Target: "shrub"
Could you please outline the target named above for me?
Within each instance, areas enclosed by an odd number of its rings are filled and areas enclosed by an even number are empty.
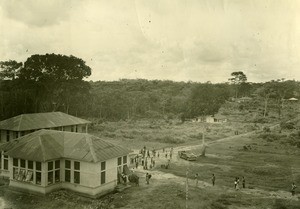
[[[259,137],[269,142],[271,142],[279,140],[281,137],[281,135],[268,133],[264,133],[264,134],[259,135]]]
[[[264,127],[263,130],[265,132],[271,132],[271,131],[269,127]]]
[[[155,140],[156,141],[163,143],[167,143],[176,144],[184,143],[185,141],[185,140],[177,138],[176,138],[169,136],[164,136],[162,137],[156,137]]]
[[[282,122],[281,121],[280,126],[282,129],[286,129],[290,130],[295,129],[295,123],[291,122]]]

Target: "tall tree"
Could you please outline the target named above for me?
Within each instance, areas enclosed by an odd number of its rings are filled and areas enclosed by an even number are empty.
[[[239,91],[238,92],[241,87],[246,87],[248,86],[244,85],[247,81],[247,77],[242,71],[238,71],[236,72],[232,72],[231,75],[232,77],[228,79],[235,87],[235,96],[237,99]]]
[[[0,64],[0,79],[4,79],[13,80],[18,77],[19,70],[21,69],[22,65],[22,63],[14,60],[11,60],[7,61],[1,61]]]
[[[89,89],[89,84],[81,79],[91,76],[91,68],[85,64],[83,60],[74,56],[69,56],[57,54],[50,54],[40,55],[36,54],[28,58],[19,72],[19,79],[24,90],[29,90],[34,94],[33,105],[35,107],[34,112],[45,111],[50,111],[58,109],[62,110],[68,113],[70,109],[70,105],[77,106],[80,101],[72,99],[80,95],[87,94]]]

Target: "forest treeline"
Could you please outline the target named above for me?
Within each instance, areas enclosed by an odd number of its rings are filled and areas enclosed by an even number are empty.
[[[91,69],[82,59],[72,56],[51,54],[33,55],[23,63],[12,60],[0,62],[0,120],[24,113],[59,111],[86,118],[91,117],[106,120],[121,120],[141,118],[148,118],[177,117],[183,119],[203,115],[215,114],[227,99],[241,97],[259,97],[263,103],[266,113],[269,103],[275,104],[278,109],[279,116],[284,98],[299,97],[300,86],[298,81],[281,79],[263,83],[249,83],[245,74],[241,70],[228,75],[228,82],[218,84],[191,82],[177,82],[165,80],[127,79],[122,79],[118,81],[85,81],[92,73]]]

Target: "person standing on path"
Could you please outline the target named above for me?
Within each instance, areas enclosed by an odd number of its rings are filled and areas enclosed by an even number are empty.
[[[136,169],[138,169],[138,161],[136,161]]]
[[[292,188],[291,191],[293,197],[295,194],[296,187],[297,187],[293,181],[292,186]]]
[[[151,174],[147,173],[146,174],[146,183],[149,184],[149,181],[151,177]]]
[[[236,183],[237,182],[236,186],[236,190],[239,190],[239,178],[237,178],[237,179]]]
[[[198,173],[196,173],[195,176],[195,182],[197,188],[198,186]]]
[[[236,176],[234,183],[234,186],[236,190],[237,188],[237,178]]]
[[[245,186],[245,177],[243,175],[242,184],[243,188],[247,188]]]
[[[215,183],[215,179],[216,179],[214,174],[212,174],[212,184],[214,187]]]

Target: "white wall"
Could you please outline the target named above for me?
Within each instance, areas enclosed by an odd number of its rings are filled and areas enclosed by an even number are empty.
[[[67,189],[84,194],[91,197],[95,197],[104,194],[113,190],[117,184],[117,157],[106,161],[106,183],[101,185],[101,162],[96,163],[79,161],[80,163],[80,184],[76,184],[67,182],[64,182],[64,175],[65,161],[63,158],[61,161],[60,168],[61,182],[56,184],[47,185],[47,162],[42,164],[42,185],[37,185],[30,183],[13,180],[12,163],[12,158],[9,163],[10,179],[10,186],[18,188],[25,191],[35,192],[45,194],[50,192],[56,190],[63,188]],[[71,160],[71,182],[75,181],[74,180],[74,160]],[[127,166],[129,162],[129,156],[127,156]]]

